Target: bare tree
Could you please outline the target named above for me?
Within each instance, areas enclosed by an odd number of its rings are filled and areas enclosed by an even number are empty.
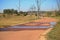
[[[19,12],[20,10],[20,0],[19,1]]]
[[[37,15],[39,19],[40,8],[41,6],[41,0],[36,0],[37,6]]]
[[[58,8],[58,13],[57,11],[56,16],[60,16],[60,0],[56,0]]]
[[[59,12],[60,10],[60,0],[56,0],[58,8]]]
[[[31,15],[35,12],[36,8],[34,4],[30,7],[30,13],[31,11],[30,15]]]

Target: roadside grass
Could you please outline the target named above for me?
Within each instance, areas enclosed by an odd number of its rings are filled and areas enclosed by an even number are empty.
[[[52,30],[52,31],[48,33],[48,35],[47,40],[60,40],[60,16],[56,17],[52,17],[58,19],[59,20],[56,25]]]
[[[37,17],[33,15],[34,16],[30,16],[29,15],[25,16],[14,16],[12,17],[0,18],[0,28],[2,28],[15,25],[20,24],[21,24],[33,21],[34,19],[35,21]]]

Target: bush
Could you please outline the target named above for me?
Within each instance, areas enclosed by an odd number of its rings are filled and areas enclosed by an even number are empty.
[[[23,13],[24,17],[25,16],[29,15],[27,13]]]
[[[3,14],[3,17],[5,17],[5,14]]]
[[[56,16],[60,16],[60,12],[56,12]]]

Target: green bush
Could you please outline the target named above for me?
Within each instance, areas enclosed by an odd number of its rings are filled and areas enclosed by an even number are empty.
[[[25,16],[29,15],[27,13],[23,13],[24,17]]]

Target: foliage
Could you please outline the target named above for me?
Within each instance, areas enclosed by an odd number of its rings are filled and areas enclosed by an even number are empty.
[[[52,15],[52,12],[47,12],[47,15],[50,16]]]
[[[57,15],[55,16],[60,16],[60,11],[55,13]]]
[[[23,12],[23,11],[18,12],[17,10],[11,9],[4,9],[3,12],[4,13],[3,16],[4,18],[6,13],[7,14],[9,15],[7,16],[15,14],[18,16],[23,15],[25,16],[28,15],[27,12]]]
[[[25,16],[29,14],[25,13],[23,15]]]
[[[18,11],[13,9],[4,9],[3,12],[5,14],[11,15],[16,14],[18,14]]]

